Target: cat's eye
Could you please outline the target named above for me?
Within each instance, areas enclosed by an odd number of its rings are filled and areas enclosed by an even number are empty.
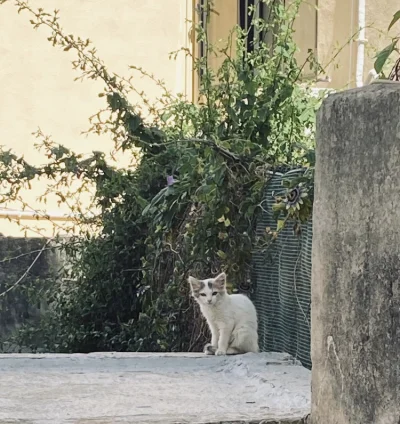
[[[200,293],[201,296],[206,296],[206,294],[204,293]]]
[[[217,292],[213,292],[212,295],[215,296],[219,293]]]

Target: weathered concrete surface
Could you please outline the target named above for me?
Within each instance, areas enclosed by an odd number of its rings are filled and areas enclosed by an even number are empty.
[[[318,119],[317,156],[314,219],[312,287],[312,409],[311,420],[313,424],[400,424],[400,295],[399,291],[400,259],[400,84],[377,84],[371,86],[330,96],[323,104]]]
[[[310,372],[293,361],[289,355],[278,353],[249,354],[233,357],[212,357],[201,354],[100,354],[82,354],[66,355],[44,354],[30,355],[24,354],[0,355],[0,423],[58,424],[67,423],[73,424],[162,423],[209,423],[230,422],[302,423],[310,408]]]

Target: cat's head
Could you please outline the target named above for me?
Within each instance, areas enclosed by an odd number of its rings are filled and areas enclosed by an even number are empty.
[[[226,294],[226,274],[221,272],[217,277],[203,280],[199,280],[191,276],[190,276],[188,280],[191,288],[192,295],[199,304],[210,305],[214,305],[220,301],[222,297]]]

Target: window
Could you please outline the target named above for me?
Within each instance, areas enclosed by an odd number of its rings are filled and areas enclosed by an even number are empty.
[[[253,19],[261,18],[268,22],[269,16],[269,10],[268,5],[258,0],[238,0],[238,12],[239,24],[242,29],[248,31],[247,50],[250,52],[254,51],[254,48],[261,42],[270,42],[270,36],[264,32],[257,32],[256,28],[252,24]],[[249,14],[249,6],[254,12]]]
[[[210,44],[217,48],[223,48],[227,44],[230,32],[237,23],[238,15],[237,7],[238,5],[237,0],[213,0],[212,4],[208,4],[208,0],[196,0],[196,16],[197,22],[207,34],[208,39]],[[218,57],[213,54],[209,54],[207,59],[208,65],[211,69],[216,70],[221,66],[223,60],[222,56]],[[207,47],[204,42],[200,42],[196,45],[197,53],[197,57],[201,58],[205,58],[207,51]],[[202,77],[200,70],[200,74],[195,76]],[[211,9],[207,6],[212,6],[212,9]]]
[[[316,56],[317,50],[317,8],[318,0],[309,0],[300,4],[299,14],[294,23],[294,28],[295,32],[294,37],[300,51],[297,55],[297,59],[300,64],[304,63],[311,52]],[[238,21],[242,29],[247,30],[249,34],[247,44],[247,51],[252,52],[260,42],[264,42],[270,45],[272,44],[272,33],[258,32],[251,23],[254,18],[261,18],[268,22],[270,11],[268,5],[259,0],[238,0]],[[254,8],[254,13],[249,15],[249,7]],[[290,0],[283,0],[284,5],[290,3]],[[312,76],[316,74],[310,75],[304,74],[305,77]]]
[[[206,4],[206,0],[200,0],[197,4],[197,18],[199,21],[199,23],[205,32],[208,30],[207,25],[207,17]],[[198,44],[198,54],[200,59],[205,57],[206,53],[206,49],[205,42],[201,40]],[[198,84],[200,84],[201,78],[202,78],[204,73],[204,69],[202,67],[199,69],[199,73]]]

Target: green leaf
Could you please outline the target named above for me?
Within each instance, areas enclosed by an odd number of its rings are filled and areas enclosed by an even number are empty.
[[[382,72],[383,67],[385,64],[388,58],[395,49],[398,40],[396,39],[397,40],[393,40],[391,44],[386,47],[376,55],[376,59],[374,64],[374,68],[375,70],[378,74]]]
[[[145,216],[148,212],[150,210],[151,204],[149,204],[143,209],[142,214],[142,216]]]
[[[286,208],[286,204],[282,202],[278,203],[276,203],[272,205],[272,209],[274,212],[281,211],[285,210]]]
[[[254,205],[250,206],[249,206],[247,210],[245,215],[248,217],[249,217],[253,216],[256,206]]]
[[[223,214],[218,220],[218,222],[223,223],[221,222],[225,222],[225,218]]]
[[[121,106],[121,96],[117,93],[111,93],[107,95],[107,100],[112,111],[114,112],[118,110]]]
[[[225,252],[224,252],[220,250],[219,251],[218,249],[217,254],[221,259],[225,259],[226,257],[226,256]]]
[[[132,135],[133,134],[136,133],[135,132],[139,127],[142,122],[141,118],[137,115],[135,115],[131,114],[127,120],[127,127]]]
[[[159,191],[152,200],[151,202],[151,206],[154,206],[160,202],[165,195],[169,187],[165,187]]]
[[[393,27],[400,18],[400,10],[396,12],[393,16],[393,18],[388,28],[388,31]]]
[[[249,94],[253,96],[256,92],[259,87],[259,85],[254,81],[248,81],[245,85],[245,89]]]
[[[172,112],[165,112],[161,115],[161,119],[164,123],[168,121],[171,117],[172,116]]]
[[[285,225],[285,220],[278,220],[277,223],[277,231],[279,231],[283,229]]]

